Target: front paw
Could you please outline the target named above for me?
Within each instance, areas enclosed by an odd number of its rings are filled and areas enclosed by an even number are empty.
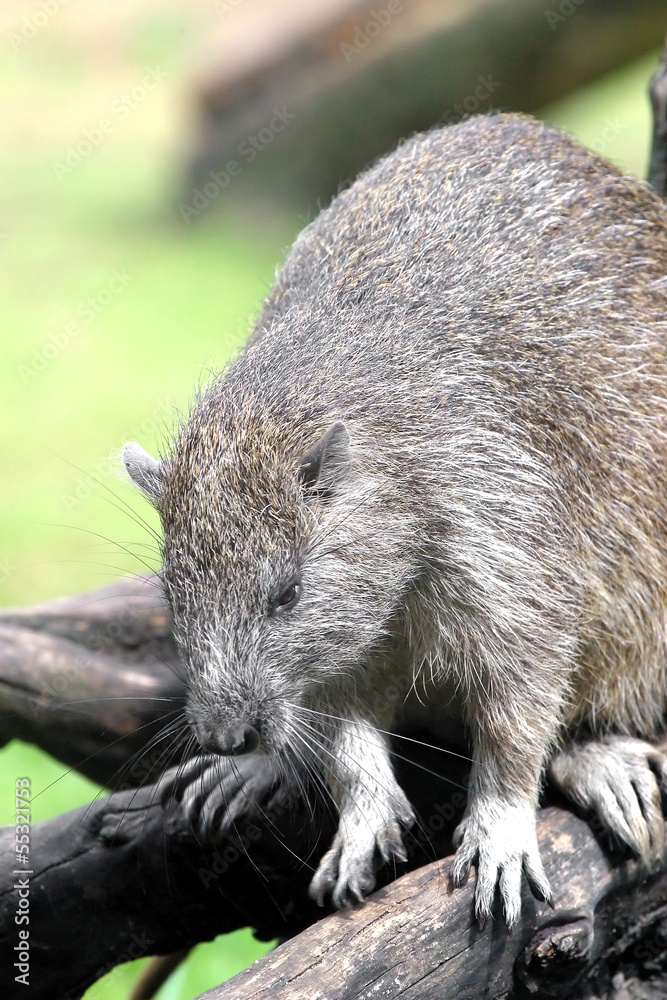
[[[373,890],[376,881],[375,872],[381,862],[407,862],[402,832],[414,823],[414,814],[407,800],[403,798],[390,818],[377,817],[374,825],[372,817],[357,811],[341,817],[339,828],[329,851],[324,855],[312,880],[309,891],[312,898],[321,906],[329,894],[336,908],[348,907],[361,902]]]
[[[472,863],[476,865],[475,914],[481,926],[490,917],[497,887],[502,901],[504,917],[508,928],[512,928],[520,915],[522,879],[524,874],[533,893],[540,901],[552,902],[552,894],[542,863],[537,842],[534,808],[528,803],[510,804],[499,799],[481,798],[470,803],[467,813],[454,834],[454,842],[458,846],[450,872],[450,885],[457,888],[467,881]]]
[[[629,737],[611,736],[599,741],[571,745],[555,754],[549,765],[549,775],[556,785],[578,805],[597,814],[609,832],[632,849],[652,869],[664,861],[664,827],[660,791],[667,791],[667,758],[660,751],[643,741]]]
[[[209,755],[195,758],[179,768],[167,773],[161,781],[161,797],[163,802],[173,798],[178,801],[192,827],[205,839],[220,839],[227,835],[237,821],[254,816],[262,809],[273,809],[284,794],[284,789],[279,785],[275,767],[268,756],[252,755],[234,758]]]

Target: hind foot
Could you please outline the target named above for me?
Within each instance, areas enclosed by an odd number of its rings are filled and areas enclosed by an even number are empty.
[[[660,791],[667,791],[667,757],[653,746],[641,740],[622,736],[611,736],[603,739],[582,744],[574,744],[556,753],[549,764],[549,776],[557,786],[580,807],[594,812],[610,833],[633,850],[649,868],[656,868],[665,861],[664,828]]]
[[[249,755],[240,757],[202,756],[189,761],[185,765],[167,773],[162,779],[161,799],[163,803],[173,799],[178,800],[191,824],[204,839],[220,839],[228,834],[236,822],[258,816],[280,807],[286,807],[289,794],[279,780],[275,767],[267,756]]]

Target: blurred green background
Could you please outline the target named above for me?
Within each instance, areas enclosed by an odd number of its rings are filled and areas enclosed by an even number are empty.
[[[156,518],[116,473],[116,456],[124,441],[135,438],[150,450],[169,433],[175,411],[186,409],[195,385],[242,343],[285,248],[305,220],[265,205],[235,202],[229,193],[194,225],[184,225],[177,212],[184,140],[192,126],[185,97],[193,45],[220,20],[212,3],[162,4],[144,0],[100,8],[86,1],[64,7],[28,42],[15,46],[8,38],[21,19],[22,9],[4,7],[0,15],[0,135],[0,256],[2,364],[0,371],[0,432],[3,446],[0,530],[0,601],[20,605],[91,588],[156,561],[145,530],[113,503],[112,489],[154,524]],[[644,177],[647,162],[650,118],[645,92],[658,52],[543,110],[541,116],[564,127],[631,173]],[[1,750],[0,822],[11,822],[15,776],[32,778],[35,821],[87,802],[101,790],[31,747],[14,743]],[[239,970],[267,950],[244,931],[200,947],[159,996],[187,1000]],[[125,998],[140,962],[118,968],[89,990],[87,998]],[[88,154],[75,163],[67,149],[106,118],[112,125]],[[122,101],[152,69],[154,84],[140,100]]]

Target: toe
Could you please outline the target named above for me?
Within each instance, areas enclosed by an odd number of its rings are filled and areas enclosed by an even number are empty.
[[[647,755],[648,761],[655,774],[658,781],[659,787],[663,794],[667,793],[667,756],[656,748],[651,747]]]
[[[223,836],[231,825],[225,822],[229,806],[227,801],[219,788],[214,788],[206,797],[200,807],[197,819],[198,830],[206,838]]]
[[[495,894],[496,887],[499,877],[499,866],[492,858],[480,858],[477,867],[477,875],[475,889],[475,916],[482,927],[491,916]],[[520,893],[519,895],[519,909],[520,907]]]
[[[466,819],[464,818],[457,826],[452,835],[452,842],[455,849],[458,849],[462,844],[464,840],[467,827]]]
[[[539,852],[539,848],[534,851],[526,852],[523,858],[523,867],[529,887],[534,897],[541,901],[553,906],[553,894],[543,866]]]
[[[629,836],[628,842],[630,847],[640,856],[645,859],[649,858],[651,852],[650,837],[646,819],[642,810],[636,788],[631,779],[630,773],[625,773],[613,789],[618,805],[618,811],[622,814]]]
[[[202,775],[210,765],[210,758],[201,756],[187,761],[183,764],[166,772],[161,777],[159,782],[160,788],[160,799],[162,806],[173,800],[180,801],[184,793],[193,782],[200,779]]]
[[[470,869],[474,859],[476,852],[468,848],[464,841],[458,849],[451,865],[450,872],[450,883],[452,887],[457,888],[464,886],[467,882],[470,874]]]
[[[664,857],[664,823],[661,802],[660,790],[656,779],[652,771],[642,770],[634,775],[632,782],[638,803],[637,813],[638,817],[637,822],[642,823],[645,828],[648,842],[646,855],[642,855],[650,865],[661,863]]]
[[[341,848],[335,842],[331,849],[324,855],[310,884],[309,895],[314,899],[318,906],[323,906],[326,897],[336,884]]]
[[[219,780],[216,767],[211,768],[194,778],[183,792],[181,798],[182,808],[189,822],[195,826],[199,825],[199,814],[212,789],[216,790]]]
[[[517,922],[521,909],[522,863],[518,855],[509,859],[503,866],[500,872],[499,883],[499,890],[502,901],[504,918],[508,928],[512,928]]]
[[[388,826],[379,833],[377,837],[377,845],[384,862],[388,863],[393,860],[401,862],[407,862],[408,858],[403,841],[400,830],[397,826]]]
[[[332,900],[336,908],[345,908],[363,903],[365,898],[375,888],[375,877],[371,872],[366,870],[351,874],[344,874],[340,876],[332,895]]]
[[[622,807],[622,799],[619,801],[618,789],[614,789],[605,783],[598,787],[592,800],[592,804],[607,829],[619,840],[637,851],[638,847],[637,841],[625,818]]]

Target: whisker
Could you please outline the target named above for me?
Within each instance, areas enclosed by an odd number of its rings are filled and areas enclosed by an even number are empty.
[[[155,567],[150,565],[146,560],[134,553],[121,543],[115,541],[100,533],[84,527],[75,525],[61,524],[46,522],[41,522],[47,526],[52,527],[64,528],[88,534],[114,546],[125,552],[131,558],[139,562],[153,575],[156,571]],[[111,567],[116,569],[118,567]]]
[[[115,499],[115,503],[107,498],[107,502],[132,518],[138,526],[144,527],[155,539],[159,543],[161,542],[160,535],[147,520],[146,520],[124,499],[120,496],[106,484],[88,471],[78,466],[70,460],[55,452],[51,452],[60,460],[64,462],[108,492]],[[61,474],[61,478],[69,479]],[[69,482],[77,483],[76,479]]]
[[[472,764],[477,763],[474,759],[466,755],[461,754],[440,746],[427,743],[424,741],[409,737],[395,732],[384,730],[372,723],[373,728],[378,732],[389,737],[406,741],[434,750],[465,761]],[[363,727],[364,723],[354,720],[322,712],[303,706],[299,706],[299,710],[308,712],[311,714],[324,717],[335,721]]]

